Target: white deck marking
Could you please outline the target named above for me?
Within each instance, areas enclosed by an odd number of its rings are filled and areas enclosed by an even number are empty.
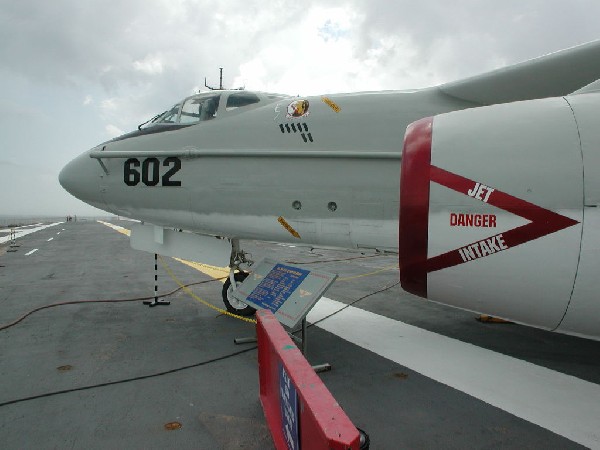
[[[600,428],[598,422],[600,415],[600,386],[571,376],[431,332],[408,324],[322,297],[308,314],[307,320],[313,323],[333,313],[340,312],[316,325],[339,337],[417,372],[436,381],[456,389],[516,416],[591,448],[600,448]],[[100,222],[123,233],[129,230],[104,222]]]
[[[600,448],[600,386],[577,378],[412,326],[405,323],[353,307],[349,307],[339,313],[321,322],[317,326],[359,346],[422,374],[427,377],[461,391],[512,414],[583,445],[593,448]],[[314,322],[347,306],[343,303],[323,297],[308,314],[307,321]]]
[[[50,224],[44,225],[38,224],[36,225],[40,225],[32,228],[15,228],[15,239],[19,238],[32,233],[63,223],[64,222],[57,222]],[[10,234],[6,236],[0,237],[0,244],[11,240]]]
[[[47,242],[49,242],[53,240],[55,238],[52,237],[48,239]]]
[[[6,228],[0,229],[0,232],[10,232],[10,230],[25,230],[40,226],[43,223],[38,223],[36,224],[23,225],[19,226]]]
[[[38,248],[36,248],[34,249],[29,252],[24,255],[27,256],[28,256],[36,252],[37,250],[38,252]]]

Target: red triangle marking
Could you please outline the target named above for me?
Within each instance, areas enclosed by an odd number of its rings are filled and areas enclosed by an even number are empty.
[[[470,244],[426,260],[427,273],[440,270],[462,264],[494,254],[575,225],[579,222],[505,193],[492,188],[486,190],[487,186],[440,168],[430,165],[430,180],[467,196],[469,191],[474,192],[474,188],[478,185],[483,185],[484,189],[480,193],[479,197],[484,197],[484,202],[529,220],[530,223],[490,237],[476,241]]]

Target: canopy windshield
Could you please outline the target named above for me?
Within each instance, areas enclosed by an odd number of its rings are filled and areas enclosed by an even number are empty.
[[[213,93],[206,93],[187,98],[182,102],[175,105],[168,110],[152,119],[147,123],[146,127],[164,124],[189,124],[212,119],[217,115],[221,94]]]
[[[246,110],[248,108],[257,106],[262,101],[274,101],[284,97],[276,94],[263,94],[259,95],[253,92],[240,90],[236,91],[215,91],[193,95],[176,104],[168,110],[156,116],[152,119],[138,127],[139,129],[153,127],[159,125],[190,125],[216,118],[219,114],[223,117],[238,111]]]

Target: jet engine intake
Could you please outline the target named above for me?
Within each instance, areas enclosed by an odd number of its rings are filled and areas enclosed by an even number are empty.
[[[454,306],[543,328],[592,337],[600,335],[600,304],[591,293],[599,287],[598,277],[592,275],[592,267],[599,268],[600,224],[600,175],[590,167],[600,163],[600,132],[594,122],[600,112],[599,93],[504,104],[453,112],[419,120],[408,126],[404,142],[401,172],[399,230],[399,256],[401,283],[404,289],[417,295]]]

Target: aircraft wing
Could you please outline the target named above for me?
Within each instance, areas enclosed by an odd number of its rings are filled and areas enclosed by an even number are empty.
[[[567,95],[591,83],[600,78],[600,40],[588,43],[553,53],[514,65],[495,70],[484,74],[445,84],[438,87],[442,92],[450,96],[481,105],[488,105],[509,102]]]

